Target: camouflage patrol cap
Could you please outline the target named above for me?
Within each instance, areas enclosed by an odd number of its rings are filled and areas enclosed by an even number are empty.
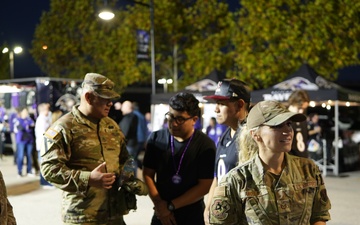
[[[290,112],[284,105],[279,102],[275,101],[261,101],[254,106],[250,111],[247,117],[247,125],[249,129],[251,129],[260,126],[260,125],[275,126],[279,125],[288,120],[296,122],[301,122],[306,120],[306,116],[303,114]]]
[[[113,90],[114,88],[114,84],[111,80],[104,76],[100,74],[94,73],[87,73],[85,76],[82,86],[87,85],[89,85],[93,90],[96,95],[102,98],[107,99],[113,99],[118,98],[121,96]]]

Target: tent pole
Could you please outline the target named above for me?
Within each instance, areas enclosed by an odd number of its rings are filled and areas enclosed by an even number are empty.
[[[333,170],[335,176],[338,176],[339,174],[339,144],[338,146],[339,140],[339,111],[338,100],[336,100],[335,103],[335,125],[334,123],[335,131],[335,141],[334,139],[335,147],[335,158],[334,162],[335,166],[334,171]]]

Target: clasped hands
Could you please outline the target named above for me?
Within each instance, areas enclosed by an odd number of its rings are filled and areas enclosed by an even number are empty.
[[[160,221],[161,221],[162,225],[177,225],[176,220],[173,212],[169,211],[167,206],[167,202],[163,200],[162,200],[155,202],[155,208],[154,206],[155,212],[155,214]]]

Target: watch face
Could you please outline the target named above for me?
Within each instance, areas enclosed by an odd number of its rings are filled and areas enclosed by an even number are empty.
[[[168,210],[170,211],[174,211],[175,208],[173,204],[171,202],[169,203],[168,204]]]

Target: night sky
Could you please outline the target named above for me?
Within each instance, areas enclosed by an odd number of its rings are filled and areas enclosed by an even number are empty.
[[[0,44],[6,43],[10,46],[21,45],[24,49],[23,53],[19,55],[15,55],[14,66],[14,70],[15,78],[32,77],[45,76],[34,62],[29,52],[35,28],[39,22],[42,12],[49,10],[49,0],[37,0],[33,1],[25,0],[18,0],[14,1],[4,1],[0,10]],[[346,69],[340,70],[340,81],[353,84],[352,80],[356,80],[356,83],[360,83],[359,67],[352,67]],[[229,6],[232,8],[238,6],[237,4]]]
[[[42,12],[49,9],[49,0],[37,0],[33,1],[25,0],[18,0],[14,1],[6,1],[2,2],[2,6],[0,8],[0,44],[7,43],[8,47],[19,45],[23,48],[23,53],[14,56],[14,72],[15,78],[45,76],[34,62],[29,52],[31,47],[31,43],[36,26],[39,22]]]

